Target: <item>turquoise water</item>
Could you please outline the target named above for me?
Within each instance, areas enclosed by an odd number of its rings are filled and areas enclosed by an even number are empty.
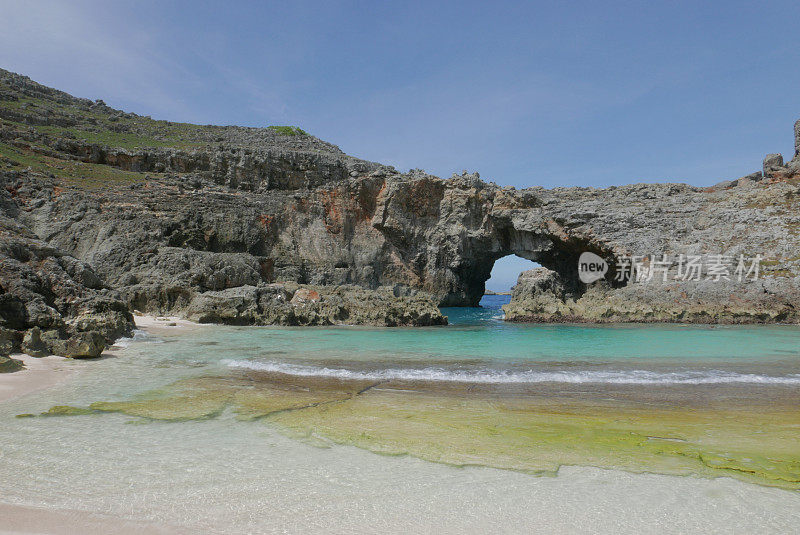
[[[451,326],[425,328],[375,328],[353,327],[307,328],[206,326],[194,329],[162,327],[156,336],[140,333],[111,350],[109,357],[90,362],[62,361],[62,369],[79,371],[57,386],[0,404],[0,501],[31,506],[84,510],[189,526],[201,533],[284,532],[403,532],[484,532],[568,532],[726,532],[735,525],[743,532],[789,532],[797,526],[798,494],[731,481],[628,474],[582,467],[564,467],[557,478],[535,478],[522,474],[482,468],[459,469],[406,457],[386,457],[344,446],[320,447],[285,437],[263,422],[239,422],[229,411],[212,420],[166,424],[111,413],[63,418],[14,418],[15,414],[43,412],[54,405],[86,406],[97,400],[123,400],[184,377],[228,374],[243,366],[292,374],[346,377],[403,377],[441,381],[582,383],[577,391],[590,391],[599,383],[697,385],[683,388],[711,389],[718,383],[751,389],[800,388],[800,326],[750,326],[618,325],[614,326],[505,324],[499,307],[505,298],[492,296],[478,309],[447,309]]]
[[[800,327],[792,326],[615,325],[611,326],[514,324],[503,322],[501,306],[508,296],[486,296],[481,307],[444,309],[451,322],[449,326],[422,328],[383,328],[349,327],[310,328],[209,326],[195,331],[191,337],[172,338],[168,333],[161,339],[131,346],[146,361],[157,361],[155,365],[188,373],[233,368],[248,368],[299,375],[378,379],[417,379],[480,382],[528,382],[686,384],[737,383],[800,385]]]
[[[466,360],[521,361],[573,361],[602,362],[636,360],[662,360],[674,362],[723,361],[797,362],[800,357],[800,326],[720,326],[632,324],[601,326],[552,324],[540,325],[504,323],[498,303],[485,298],[486,308],[443,308],[450,321],[450,326],[421,328],[374,328],[358,327],[294,328],[212,327],[213,332],[198,332],[196,343],[220,345],[248,357],[291,355],[308,359],[345,360],[412,360],[433,361]],[[213,346],[205,346],[204,352],[210,352]],[[486,296],[494,298],[503,298],[508,296]]]
[[[428,365],[458,369],[481,368],[497,370],[535,366],[551,370],[566,366],[573,370],[578,366],[605,369],[663,369],[673,367],[692,370],[713,367],[735,371],[751,369],[763,372],[765,365],[773,371],[772,375],[791,375],[800,372],[800,329],[796,326],[724,326],[672,325],[564,325],[516,324],[503,322],[501,305],[508,301],[508,296],[485,296],[479,308],[446,308],[442,310],[450,319],[450,326],[422,328],[367,328],[363,327],[289,328],[215,327],[213,333],[199,332],[197,343],[210,343],[233,350],[236,356],[222,358],[264,363],[327,364],[345,369],[363,367],[371,370],[383,366],[406,365],[416,369]]]

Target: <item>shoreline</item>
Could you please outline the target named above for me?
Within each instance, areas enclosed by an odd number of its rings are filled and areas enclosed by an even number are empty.
[[[4,519],[0,534],[5,535],[33,534],[66,535],[81,533],[88,535],[99,535],[111,532],[122,535],[137,535],[143,533],[151,533],[155,535],[180,535],[196,532],[186,527],[179,527],[152,521],[132,519],[118,516],[86,511],[12,504],[0,500],[0,516]],[[23,362],[24,368],[15,372],[0,374],[0,404],[59,385],[93,364],[89,361],[52,355],[44,357],[34,357],[21,353],[10,356]],[[182,332],[200,327],[197,323],[175,317],[144,315],[134,315],[136,328],[153,335],[158,335]],[[114,356],[125,349],[127,345],[118,345],[119,339],[102,353],[100,358]]]
[[[35,357],[22,353],[9,355],[23,362],[24,368],[17,371],[0,374],[0,404],[5,402],[58,385],[78,373],[86,366],[91,366],[91,361],[96,359],[74,359],[53,355],[42,357]],[[134,315],[135,328],[144,331],[148,334],[158,336],[181,333],[203,327],[203,325],[173,316]],[[99,359],[116,356],[117,353],[125,350],[126,346],[118,343],[124,339],[119,339],[104,350]]]
[[[182,438],[193,444],[196,438],[212,437],[201,450],[215,449],[214,437],[228,432],[236,437],[223,451],[237,451],[247,435],[237,435],[230,419],[216,418],[216,400],[224,396],[243,422],[264,420],[273,431],[264,451],[278,458],[283,438],[291,441],[291,451],[307,440],[313,445],[337,446],[334,458],[327,448],[315,460],[321,467],[337,466],[349,458],[382,470],[403,470],[422,461],[421,469],[468,482],[482,477],[503,487],[511,480],[542,496],[555,492],[567,499],[574,499],[581,485],[605,485],[617,496],[610,507],[621,510],[627,502],[626,492],[647,490],[655,500],[678,485],[701,500],[706,492],[727,492],[729,503],[737,505],[759,495],[790,507],[798,495],[775,494],[786,490],[738,477],[732,471],[676,462],[706,453],[705,442],[718,438],[710,447],[717,452],[733,442],[717,424],[734,421],[745,430],[763,429],[762,417],[798,406],[796,388],[771,386],[767,398],[758,386],[725,385],[710,391],[694,384],[675,387],[608,384],[591,390],[582,385],[441,383],[397,378],[387,381],[308,377],[244,369],[223,377],[188,377],[161,388],[160,399],[105,402],[99,410],[161,420],[197,418],[198,425],[176,424],[178,433],[213,425],[211,430]],[[91,495],[93,502],[62,501],[58,486],[51,497],[21,494],[21,504],[0,503],[0,534],[132,533],[247,532],[246,528],[234,529],[223,516],[205,520],[165,516],[166,507],[180,503],[180,495],[166,495],[157,510],[119,506],[126,491],[114,489],[104,499]],[[137,315],[136,326],[147,333],[174,340],[215,334],[197,331],[202,325],[172,317]],[[124,440],[107,442],[90,433],[91,439],[116,452],[138,447],[139,452],[168,429],[160,424],[138,427],[125,426]],[[664,449],[677,452],[651,470],[624,463],[609,453],[608,448],[619,448],[625,456],[664,455]],[[742,444],[743,451],[712,459],[749,470],[750,444]],[[515,454],[534,432],[542,437],[534,458]],[[445,430],[440,442],[450,444],[448,452],[424,446],[432,428]],[[69,359],[50,357],[34,361],[62,364],[79,372],[96,363],[68,366]],[[268,475],[270,466],[249,458],[234,465],[251,469],[257,465]],[[743,399],[747,409],[733,410],[720,400]],[[103,429],[96,415],[86,417],[87,429]],[[167,459],[182,462],[186,453],[178,446]],[[298,456],[294,470],[305,474],[308,461]],[[274,515],[275,527],[288,520],[267,507],[265,515]],[[108,350],[119,359],[130,340]],[[637,516],[616,532],[635,532]],[[129,438],[149,430],[150,434],[131,445]],[[175,353],[169,346],[156,345],[168,358]],[[562,461],[565,443],[576,452]],[[20,426],[38,427],[37,420],[22,420]],[[136,489],[146,488],[146,476],[140,475]],[[578,462],[586,457],[614,464]],[[79,445],[68,459],[87,451]],[[477,432],[462,433],[465,421]],[[701,510],[695,510],[694,523],[701,520]],[[124,360],[134,362],[135,349]],[[75,376],[52,372],[65,380]],[[776,447],[771,452],[779,455],[785,449]],[[647,521],[658,521],[659,516],[649,515]],[[656,415],[648,408],[661,405]],[[478,519],[484,521],[490,516],[479,514]],[[304,506],[313,509],[313,500]]]
[[[68,359],[63,357],[52,355],[44,357],[33,357],[26,354],[11,354],[12,358],[22,361],[25,367],[17,371],[0,374],[0,404],[26,395],[53,387],[73,376],[78,370],[74,363],[74,359]]]

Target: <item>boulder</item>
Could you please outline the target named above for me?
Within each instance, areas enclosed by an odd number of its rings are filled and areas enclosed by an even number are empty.
[[[20,348],[21,334],[17,331],[10,329],[0,327],[0,356],[6,356],[18,352]]]
[[[784,167],[784,161],[782,155],[778,153],[773,153],[765,156],[763,163],[763,173],[764,177],[770,177],[775,171],[779,170]]]
[[[22,362],[16,359],[11,358],[7,356],[0,355],[0,373],[7,373],[17,371],[23,368],[24,366]]]
[[[512,296],[510,302],[502,307],[507,321],[529,321],[533,322],[562,321],[568,320],[569,313],[566,305],[569,295],[564,286],[562,278],[554,271],[544,268],[537,268],[521,273],[516,284],[512,289]]]
[[[42,357],[52,354],[44,340],[42,340],[41,331],[38,327],[33,327],[25,333],[22,343],[22,349],[24,353],[34,357]]]
[[[96,331],[90,331],[86,332],[81,332],[74,335],[67,340],[64,356],[72,358],[94,358],[100,356],[106,346],[106,341],[102,334]]]
[[[259,313],[258,301],[259,297],[258,289],[253,286],[242,286],[219,291],[210,291],[195,295],[186,309],[185,314],[188,319],[200,323],[219,323],[241,325],[246,325],[256,323],[256,319]]]
[[[247,286],[199,294],[194,297],[185,312],[188,319],[202,323],[221,323],[239,325],[320,325],[353,324],[392,326],[442,325],[447,323],[447,318],[443,316],[430,296],[411,292],[407,295],[398,295],[398,289],[391,287],[370,290],[348,285],[325,287],[309,287],[288,283],[263,285],[257,287]]]
[[[565,290],[560,276],[555,271],[541,267],[523,272],[519,275],[517,283],[512,289],[512,299],[518,299],[533,298],[543,296],[548,296],[563,300],[565,294]]]

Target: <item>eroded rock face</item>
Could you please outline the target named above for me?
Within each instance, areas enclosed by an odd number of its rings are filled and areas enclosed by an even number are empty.
[[[127,307],[116,293],[103,286],[98,277],[88,265],[37,238],[29,229],[10,216],[18,215],[18,208],[10,198],[8,190],[3,188],[0,193],[0,354],[8,355],[22,350],[34,356],[53,354],[66,355],[71,352],[95,356],[102,352],[106,343],[131,332],[133,321]],[[74,340],[85,340],[90,331],[95,347],[89,351]]]
[[[680,184],[642,184],[605,188],[501,188],[467,172],[444,180],[417,170],[402,174],[390,167],[355,159],[313,136],[283,137],[264,129],[179,125],[135,116],[61,93],[6,72],[4,90],[25,99],[38,98],[34,107],[0,106],[0,143],[8,147],[5,170],[0,176],[13,221],[61,255],[56,264],[84,287],[99,288],[98,281],[116,290],[126,306],[152,313],[178,313],[206,321],[303,324],[362,323],[392,325],[441,323],[434,306],[477,306],[495,260],[512,253],[537,262],[557,275],[562,292],[545,306],[537,296],[533,305],[515,297],[508,318],[599,321],[798,321],[800,258],[800,160],[769,159],[766,179],[759,172],[706,189]],[[762,255],[761,279],[743,284],[691,281],[647,282],[613,279],[618,258],[655,255]],[[579,281],[576,259],[587,250],[611,262],[608,278],[589,287]],[[33,317],[43,333],[61,324],[39,301],[29,299],[5,304],[14,317]],[[109,302],[104,309],[69,313],[70,321],[84,331],[120,328]],[[122,148],[88,139],[113,132],[142,137],[141,148]],[[300,288],[319,293],[317,300],[297,295]],[[82,137],[56,129],[62,123],[80,131]],[[168,143],[190,145],[192,149],[163,146]],[[37,166],[24,167],[23,157]]]

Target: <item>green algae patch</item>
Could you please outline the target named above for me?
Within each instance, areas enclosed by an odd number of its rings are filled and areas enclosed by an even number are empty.
[[[174,421],[201,420],[213,418],[220,414],[230,402],[238,387],[229,380],[218,378],[192,378],[178,381],[162,388],[146,392],[129,401],[94,402],[90,405],[90,409],[101,412],[119,412],[127,415],[157,420]]]
[[[373,390],[346,403],[314,407],[274,415],[268,419],[291,436],[314,436],[388,455],[411,455],[425,460],[460,466],[478,465],[534,473],[555,473],[561,465],[583,465],[676,475],[729,476],[761,484],[792,489],[800,488],[800,456],[796,450],[797,430],[793,425],[798,415],[784,415],[785,419],[765,418],[763,413],[737,412],[733,415],[717,411],[667,410],[629,406],[613,408],[606,406],[545,401],[541,399],[516,399],[508,405],[495,399],[440,396],[420,393]]]
[[[177,421],[212,419],[229,409],[239,421],[265,420],[286,435],[316,446],[351,445],[383,455],[408,455],[429,461],[459,466],[484,466],[536,474],[555,474],[562,465],[582,465],[642,472],[709,477],[727,476],[764,485],[800,490],[800,451],[796,448],[800,434],[800,410],[793,390],[781,398],[765,399],[759,390],[743,394],[688,390],[623,389],[612,392],[586,390],[566,395],[559,386],[508,386],[357,381],[244,372],[227,376],[184,379],[125,401],[99,401],[85,409],[66,406],[53,407],[47,415],[64,415],[115,412],[150,420]]]
[[[51,416],[71,416],[92,414],[94,412],[90,409],[64,405],[58,405],[52,407],[47,411],[40,414],[40,416],[50,417]]]
[[[180,380],[167,386],[142,393],[131,400],[119,401],[100,401],[90,404],[88,409],[73,409],[87,412],[114,412],[152,420],[175,421],[202,420],[216,417],[229,407],[239,420],[255,420],[271,414],[302,409],[329,403],[347,401],[372,385],[374,381],[355,381],[351,382],[309,379],[299,382],[288,380],[265,381],[253,373],[229,377],[199,377]]]

